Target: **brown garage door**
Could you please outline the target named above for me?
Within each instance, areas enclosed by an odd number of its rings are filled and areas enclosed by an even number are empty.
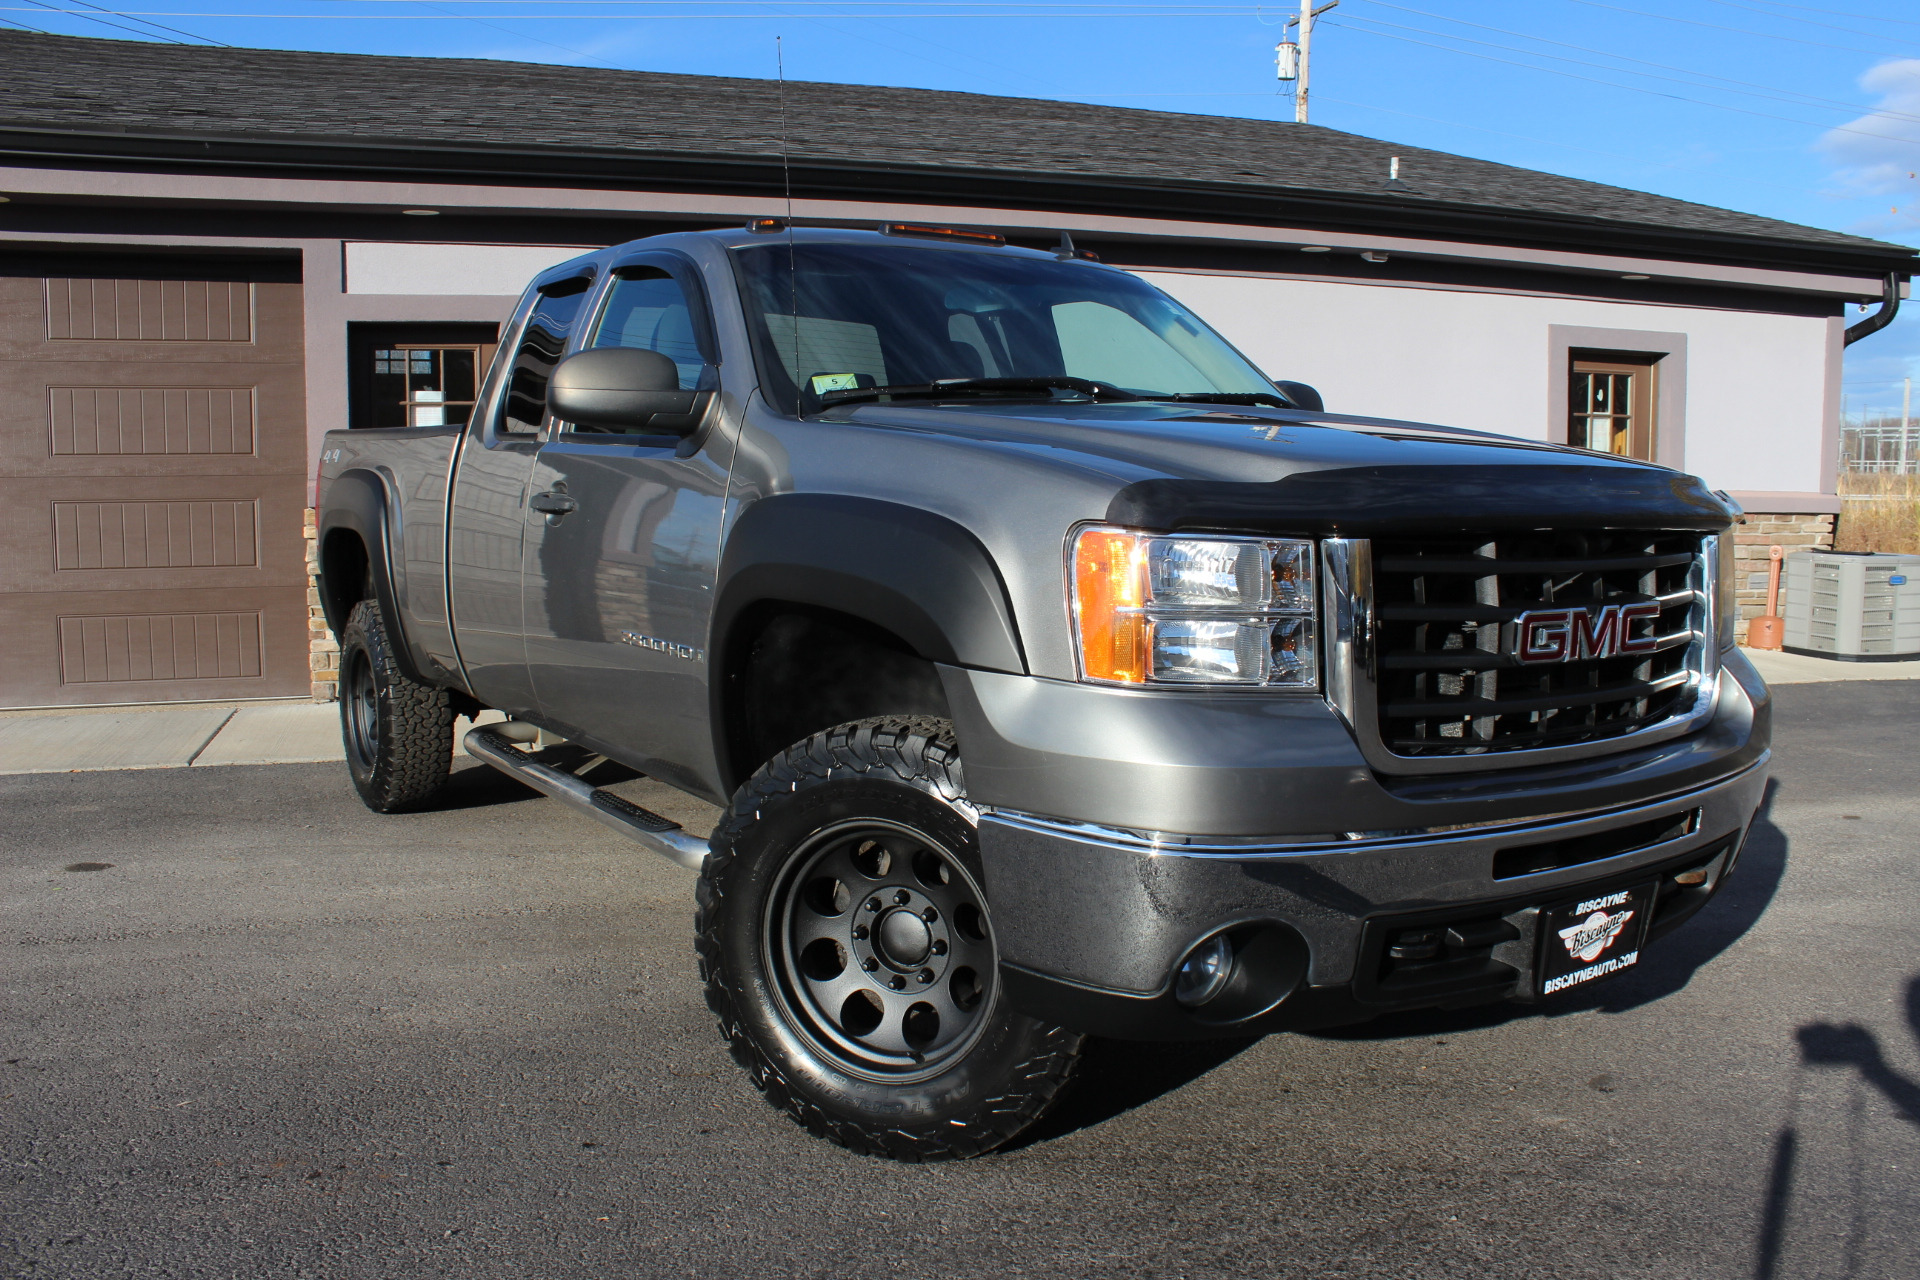
[[[302,513],[306,497],[301,285],[284,268],[44,259],[0,265],[0,686],[0,707],[273,697],[301,694],[309,688]]]

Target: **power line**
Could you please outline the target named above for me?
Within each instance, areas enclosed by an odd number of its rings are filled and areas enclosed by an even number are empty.
[[[152,27],[213,45],[230,48],[234,47],[223,42],[207,37],[196,35],[160,24],[143,21],[143,25]],[[88,8],[103,12],[112,12],[92,3],[88,0],[73,0],[73,3],[81,4]]]
[[[1459,25],[1516,37],[1521,39],[1594,54],[1622,62],[1651,67],[1757,91],[1753,96],[1772,97],[1780,101],[1791,102],[1797,99],[1806,105],[1828,106],[1854,114],[1860,114],[1869,111],[1859,104],[1789,91],[1783,96],[1763,85],[1695,71],[1685,68],[1633,58],[1586,46],[1453,18],[1449,16],[1390,3],[1385,0],[1362,0],[1376,6],[1419,15]],[[1881,110],[1876,114],[1887,114],[1920,121],[1920,115]],[[1534,53],[1529,50],[1513,50],[1517,52]],[[1603,68],[1613,70],[1627,70],[1623,68]],[[1537,56],[1547,57],[1553,55],[1533,54]],[[1626,74],[1641,74],[1628,70]],[[1713,88],[1709,84],[1700,88]],[[1381,20],[1365,19],[1376,22]]]
[[[1810,19],[1762,9],[1757,9],[1750,5],[1739,3],[1734,0],[1710,0],[1710,2],[1787,21],[1798,22],[1812,26],[1875,38],[1880,38],[1880,33],[1814,21]],[[1833,15],[1840,16],[1867,17],[1866,15]],[[1911,23],[1902,25],[1920,25]]]
[[[1360,33],[1523,68],[1614,88],[1696,105],[1837,132],[1862,135],[1884,141],[1901,142],[1920,147],[1920,143],[1886,134],[1781,116],[1771,113],[1690,98],[1684,96],[1517,61],[1391,34],[1386,32],[1351,26],[1349,20],[1334,24]]]
[[[1821,104],[1797,101],[1774,93],[1735,89],[1718,89],[1710,85],[1704,85],[1670,76],[1634,71],[1552,54],[1459,36],[1354,15],[1359,20],[1404,31],[1412,31],[1455,41],[1522,54],[1526,56],[1547,59],[1601,70],[1682,84],[1692,88],[1705,89],[1712,91],[1735,93],[1798,106],[1812,106],[1819,110]],[[1856,105],[1846,104],[1839,108],[1850,114],[1874,114]],[[1701,102],[1700,105],[1719,106],[1725,109],[1733,109],[1720,104]],[[1906,116],[1908,118],[1920,124],[1920,116]],[[1535,69],[1549,71],[1554,69],[1541,67]],[[1617,85],[1614,87],[1629,88],[1635,86]],[[1456,50],[1455,52],[1470,52],[1465,50]],[[1682,99],[1690,102],[1700,100]],[[1887,114],[1904,114],[1900,113],[1882,113]],[[1815,123],[1803,121],[1799,123]]]
[[[1920,21],[1884,17],[1877,15],[1863,14],[1795,4],[1784,3],[1780,0],[1761,0],[1776,9],[1791,9],[1893,24],[1912,26],[1920,26]],[[1756,12],[1767,12],[1756,8]]]
[[[1597,0],[1568,0],[1566,2],[1710,29],[1817,47],[1889,57],[1887,50],[1863,49],[1853,46],[1843,46],[1762,31],[1751,28],[1733,27],[1663,14],[1631,9]]]
[[[108,21],[61,7],[41,0],[28,0],[40,8],[104,25],[114,29],[133,34],[149,39],[153,38],[151,32]],[[167,40],[163,42],[178,44],[183,42],[175,40]],[[160,24],[149,23],[145,25],[158,27]],[[116,14],[115,16],[132,16]]]

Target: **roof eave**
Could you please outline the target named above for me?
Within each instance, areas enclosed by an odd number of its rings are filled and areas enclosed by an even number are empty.
[[[1378,196],[1292,187],[940,166],[903,166],[807,156],[789,159],[793,195],[814,198],[905,198],[1066,212],[1156,214],[1218,224],[1291,227],[1476,241],[1513,247],[1601,251],[1656,259],[1769,266],[1844,276],[1906,275],[1915,270],[1920,250],[1868,241],[1848,244],[1658,227],[1607,219],[1470,205],[1384,191]],[[528,184],[780,196],[787,176],[780,155],[644,151],[622,149],[395,142],[366,138],[52,129],[32,123],[0,123],[0,156],[15,163],[298,175],[431,176],[490,184]]]

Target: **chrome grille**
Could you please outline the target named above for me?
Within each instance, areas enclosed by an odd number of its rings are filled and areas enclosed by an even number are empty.
[[[1424,761],[1462,767],[1471,758],[1574,747],[1584,756],[1626,737],[1694,715],[1710,688],[1710,540],[1692,532],[1616,530],[1533,530],[1404,537],[1352,543],[1342,607],[1366,613],[1344,654],[1361,668],[1334,685],[1352,704],[1342,708],[1370,747],[1416,773]],[[1525,662],[1518,653],[1523,616],[1570,609],[1583,621],[1605,617],[1604,606],[1642,606],[1624,625],[1636,651],[1595,656],[1577,647],[1569,661]]]

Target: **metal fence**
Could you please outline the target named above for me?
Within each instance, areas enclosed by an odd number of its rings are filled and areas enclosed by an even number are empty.
[[[1844,470],[1860,473],[1913,474],[1920,470],[1920,420],[1903,423],[1896,418],[1841,425],[1841,459]]]

